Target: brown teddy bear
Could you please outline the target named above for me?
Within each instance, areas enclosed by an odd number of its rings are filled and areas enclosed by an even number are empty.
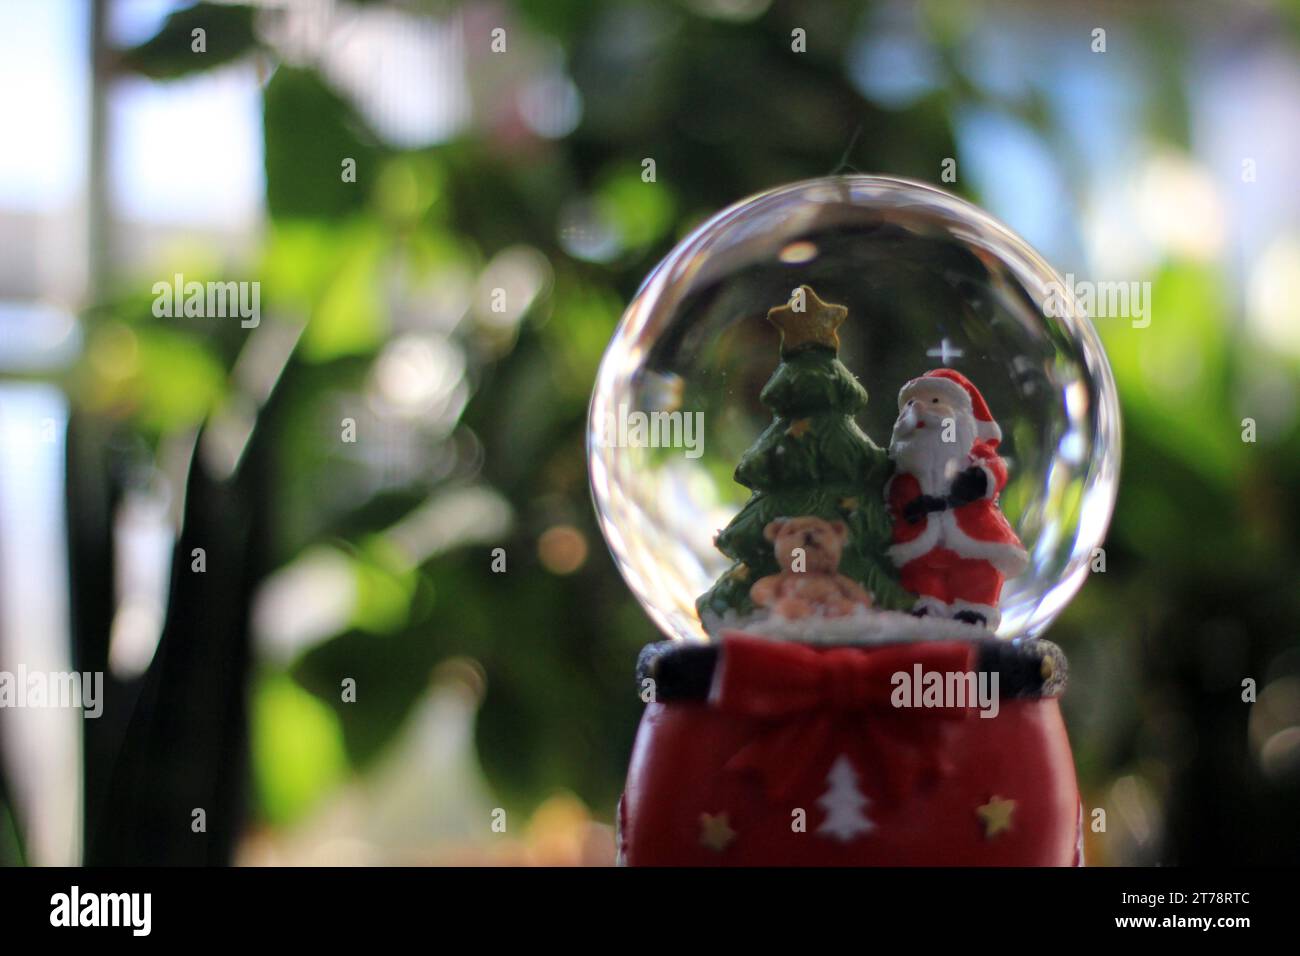
[[[755,604],[787,619],[805,618],[819,613],[827,617],[842,617],[850,614],[858,607],[872,607],[873,596],[858,584],[837,571],[849,530],[843,521],[827,521],[814,516],[773,519],[764,529],[764,538],[774,543],[776,560],[781,568],[779,573],[761,578],[752,587],[750,597]]]

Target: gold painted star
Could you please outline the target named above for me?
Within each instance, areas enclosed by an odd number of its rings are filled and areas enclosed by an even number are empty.
[[[839,500],[838,505],[841,511],[852,512],[857,510],[860,505],[858,497],[844,497]]]
[[[1011,830],[1011,818],[1016,806],[1016,801],[1002,798],[995,794],[987,803],[977,808],[976,812],[984,826],[986,839],[991,839],[1001,832]]]
[[[812,423],[810,418],[803,418],[794,421],[787,429],[786,434],[797,439],[801,439],[809,430]]]
[[[725,812],[715,815],[701,812],[700,819],[700,836],[699,841],[701,845],[720,853],[735,839],[736,834],[729,824],[728,816]]]
[[[849,311],[845,306],[823,302],[808,285],[801,285],[792,296],[788,304],[768,310],[767,317],[781,332],[782,341],[781,350],[783,354],[789,354],[804,347],[815,346],[829,347],[838,351],[839,339],[836,331],[846,318]]]

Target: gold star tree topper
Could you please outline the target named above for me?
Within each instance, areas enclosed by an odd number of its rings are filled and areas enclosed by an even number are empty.
[[[845,321],[848,311],[845,306],[825,302],[819,298],[812,288],[802,284],[792,295],[788,304],[768,310],[767,317],[780,330],[782,341],[781,350],[784,355],[808,346],[819,346],[828,347],[838,351],[839,345],[837,329]]]

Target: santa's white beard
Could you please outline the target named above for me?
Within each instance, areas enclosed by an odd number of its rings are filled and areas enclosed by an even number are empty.
[[[911,474],[917,479],[924,494],[942,496],[947,494],[956,475],[966,467],[974,438],[975,426],[969,416],[956,416],[952,441],[944,442],[944,418],[916,412],[914,406],[903,411],[895,425],[889,448],[890,455],[900,472]]]

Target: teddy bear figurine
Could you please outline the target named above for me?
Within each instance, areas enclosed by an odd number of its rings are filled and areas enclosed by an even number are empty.
[[[857,583],[839,572],[839,563],[849,531],[843,520],[828,521],[815,516],[776,518],[764,527],[764,537],[773,544],[780,572],[760,578],[753,586],[749,595],[756,606],[769,609],[774,614],[789,620],[797,620],[820,614],[826,617],[845,617],[859,607],[872,608],[874,597]]]

